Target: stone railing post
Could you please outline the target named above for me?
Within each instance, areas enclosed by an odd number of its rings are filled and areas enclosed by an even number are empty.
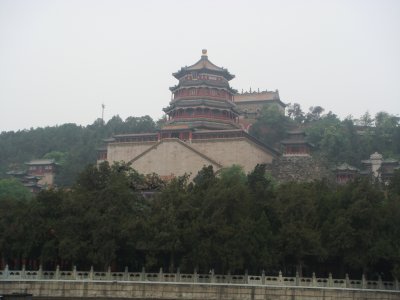
[[[111,280],[112,279],[111,272],[111,266],[108,266],[107,273],[106,277],[107,277],[108,280]]]
[[[26,279],[26,267],[24,263],[22,266],[21,275],[20,279],[21,278],[22,279]]]
[[[164,281],[163,272],[162,266],[159,270],[159,275],[158,273],[159,279],[160,282]]]
[[[281,285],[282,284],[284,283],[283,280],[282,272],[280,271],[279,270],[278,281]]]
[[[211,272],[210,277],[211,275],[210,281],[211,283],[215,283],[214,269],[211,269]]]
[[[94,280],[94,268],[92,265],[90,268],[89,274],[89,278],[90,280]]]
[[[39,268],[37,272],[37,279],[39,279],[39,280],[43,278],[43,271],[42,266],[40,263]]]
[[[4,273],[4,279],[8,279],[9,277],[9,268],[8,264],[6,264],[4,270],[3,275]]]
[[[60,276],[60,266],[58,265],[56,266],[55,275],[55,279],[58,280],[59,280]]]
[[[367,288],[367,282],[365,274],[363,274],[362,277],[362,287],[360,288],[365,289]]]
[[[300,277],[298,272],[296,272],[295,283],[296,286],[300,286]]]
[[[394,280],[394,286],[395,290],[399,290],[400,289],[399,282],[396,277]]]
[[[193,281],[194,283],[198,282],[198,277],[197,270],[195,267],[193,277]]]
[[[232,283],[232,278],[230,270],[228,270],[226,278],[226,283]]]
[[[72,274],[72,278],[75,280],[79,279],[76,277],[78,277],[77,272],[77,268],[75,264],[73,267]]]
[[[315,287],[317,286],[317,281],[315,272],[313,272],[312,275],[312,286]]]
[[[333,282],[332,273],[329,273],[328,280],[328,285],[329,287],[333,287]]]
[[[248,270],[246,268],[245,272],[244,279],[245,284],[248,284],[249,283],[248,276],[249,278],[248,274]]]
[[[129,280],[129,273],[128,266],[125,266],[124,271],[124,280],[127,281]]]
[[[378,287],[379,289],[383,289],[383,284],[382,279],[380,274],[378,277]]]
[[[143,265],[141,273],[141,277],[140,275],[142,281],[145,281],[146,279],[145,268]]]
[[[265,285],[265,270],[262,270],[261,279],[262,285]]]
[[[177,268],[177,269],[175,281],[178,282],[180,282],[180,267]]]
[[[350,288],[350,282],[349,275],[347,272],[345,275],[345,286],[346,288]]]

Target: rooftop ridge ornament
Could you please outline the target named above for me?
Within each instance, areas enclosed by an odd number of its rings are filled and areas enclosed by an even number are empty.
[[[205,57],[209,56],[207,54],[207,49],[202,49],[202,56],[207,56]]]

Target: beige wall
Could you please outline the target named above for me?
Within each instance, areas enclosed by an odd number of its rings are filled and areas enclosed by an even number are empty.
[[[141,173],[145,174],[154,172],[161,176],[167,176],[172,174],[176,176],[182,175],[186,173],[196,175],[199,170],[204,166],[213,165],[214,170],[218,170],[219,166],[201,155],[190,149],[190,145],[187,147],[181,142],[176,139],[164,139],[161,143],[136,160],[132,162],[132,167]]]
[[[107,159],[110,163],[122,161],[128,162],[142,153],[158,142],[134,142],[132,143],[112,143],[108,144],[107,151]]]
[[[276,102],[263,102],[259,101],[261,102],[245,103],[247,102],[236,103],[237,107],[243,112],[243,116],[246,110],[249,113],[255,113],[262,110],[264,106],[268,106],[270,107],[274,106],[278,108],[278,109],[283,115],[285,112],[285,107],[284,107]]]
[[[54,183],[54,173],[43,173],[45,174],[41,175],[40,174],[41,178],[38,182],[38,184],[43,185],[52,186]]]
[[[198,140],[192,141],[192,146],[199,151],[210,157],[225,167],[228,167],[234,164],[241,165],[246,173],[252,171],[258,163],[272,163],[273,157],[270,153],[267,152],[257,145],[246,138],[235,138],[233,139]]]
[[[237,102],[256,101],[268,101],[279,99],[279,93],[276,91],[264,91],[260,92],[250,92],[235,94],[235,101]]]
[[[176,139],[165,139],[160,143],[154,142],[132,143],[117,143],[108,145],[108,161],[111,163],[117,161],[123,161],[127,162],[132,161],[132,167],[141,173],[147,174],[153,172],[163,176],[168,176],[172,174],[176,176],[182,175],[186,173],[190,173],[194,175],[204,166],[213,165],[214,170],[218,170],[222,167],[228,167],[234,164],[241,165],[246,173],[253,170],[257,163],[272,163],[273,156],[258,145],[243,137],[244,138],[202,140],[193,140],[192,143],[185,143]]]

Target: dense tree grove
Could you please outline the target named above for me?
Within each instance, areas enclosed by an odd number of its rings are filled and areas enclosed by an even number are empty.
[[[296,271],[309,276],[314,270],[320,276],[327,276],[328,271],[337,276],[343,276],[346,272],[357,278],[362,272],[373,278],[379,274],[387,278],[400,277],[400,173],[396,174],[389,186],[382,186],[368,181],[358,180],[343,186],[335,186],[323,181],[307,183],[293,182],[277,185],[265,175],[265,165],[258,165],[250,174],[244,174],[240,167],[234,166],[215,173],[211,166],[205,167],[191,180],[186,176],[176,178],[165,185],[158,181],[158,191],[150,198],[143,197],[141,192],[148,187],[147,181],[153,182],[152,189],[156,187],[156,175],[146,177],[138,173],[127,165],[102,163],[99,167],[90,165],[81,173],[72,189],[43,191],[34,198],[29,198],[19,195],[0,195],[0,253],[3,265],[7,263],[12,267],[19,268],[23,262],[30,268],[38,267],[39,263],[48,268],[54,268],[57,264],[66,270],[75,265],[80,269],[89,269],[92,265],[97,269],[105,269],[109,266],[116,270],[122,270],[126,265],[132,270],[140,270],[143,265],[149,270],[161,267],[174,272],[179,266],[182,272],[192,272],[194,268],[201,272],[207,272],[212,267],[218,272],[242,273],[247,269],[253,274],[263,270],[274,275],[280,270],[289,275],[294,275]]]
[[[287,131],[300,128],[306,132],[308,141],[314,145],[314,155],[325,159],[333,166],[345,162],[360,168],[361,161],[369,158],[370,155],[376,151],[382,154],[386,158],[400,159],[400,117],[383,112],[377,113],[373,119],[367,112],[357,120],[350,116],[341,121],[336,115],[331,112],[323,114],[324,110],[321,106],[311,107],[308,113],[304,113],[298,103],[288,105],[287,112],[287,116],[283,116],[275,107],[266,107],[262,110],[258,119],[251,128],[250,133],[269,145],[273,145],[277,148],[280,148],[279,141],[284,139]]]

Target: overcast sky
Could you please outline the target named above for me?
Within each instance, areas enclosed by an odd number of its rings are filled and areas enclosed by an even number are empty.
[[[239,91],[258,88],[272,90],[278,89],[283,103],[298,102],[306,112],[309,107],[319,105],[343,118],[352,114],[356,119],[368,110],[372,114],[382,110],[398,116],[400,109],[400,0],[288,1],[235,1],[187,0],[183,1],[65,0],[0,0],[0,131],[18,130],[26,128],[59,125],[64,123],[91,124],[101,115],[101,104],[105,102],[105,121],[118,114],[122,117],[149,115],[156,119],[162,116],[162,108],[167,106],[170,99],[169,87],[177,83],[171,74],[183,66],[195,63],[201,57],[201,49],[206,48],[211,62],[229,69],[237,77],[231,81],[231,86]]]

